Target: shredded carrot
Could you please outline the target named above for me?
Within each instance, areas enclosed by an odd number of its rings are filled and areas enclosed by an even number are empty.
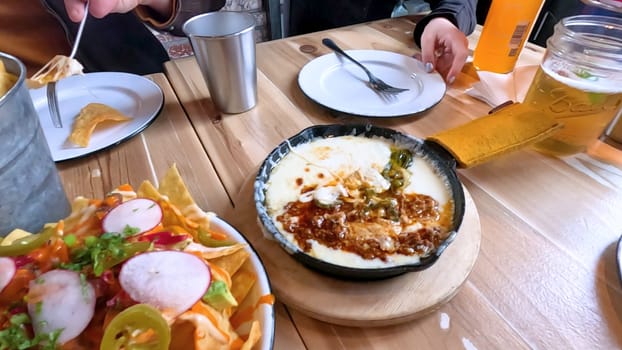
[[[238,328],[242,324],[249,321],[253,320],[254,312],[258,309],[260,305],[264,304],[273,305],[275,301],[275,297],[271,294],[261,296],[258,301],[254,306],[250,306],[246,308],[238,310],[236,313],[231,316],[230,321],[234,329]]]
[[[244,340],[240,338],[237,338],[232,342],[230,346],[230,350],[237,350],[241,349],[244,344]]]
[[[228,333],[220,329],[218,321],[211,313],[209,309],[200,301],[199,301],[193,305],[191,309],[193,311],[202,315],[203,315],[209,319],[209,320],[223,337],[225,338],[227,343],[230,341],[230,337],[229,337]]]
[[[212,274],[213,274],[222,278],[224,283],[230,288],[232,284],[232,282],[231,277],[229,273],[217,265],[212,263],[208,262],[207,263],[210,268]]]
[[[103,219],[106,215],[109,212],[107,211],[101,210],[97,210],[95,213],[96,218],[100,220],[104,220]]]
[[[129,191],[133,192],[134,191],[132,186],[129,184],[123,184],[117,187],[118,192],[119,191]]]
[[[272,294],[266,294],[259,298],[258,302],[256,303],[255,307],[259,307],[262,304],[273,305],[275,301],[275,296]]]
[[[164,230],[162,223],[160,223],[152,229],[148,231],[142,233],[141,235],[145,235],[154,233],[161,232]]]
[[[61,220],[57,223],[56,230],[57,235],[61,235],[61,237],[65,226],[64,220]]]
[[[65,263],[69,261],[69,254],[68,247],[62,239],[58,238],[32,251],[27,255],[37,263],[41,272],[46,272],[54,268],[59,263]]]
[[[0,294],[0,304],[15,302],[16,300],[20,300],[27,294],[28,290],[29,283],[36,277],[34,273],[28,269],[18,269],[8,285],[4,288]]]
[[[133,342],[139,344],[145,344],[150,342],[155,339],[156,339],[157,335],[155,331],[150,328],[140,333],[135,337],[134,336]]]
[[[230,322],[233,328],[236,329],[242,324],[249,321],[253,319],[253,315],[255,311],[256,307],[252,306],[250,306],[243,309],[237,310],[230,318]]]
[[[174,232],[172,233],[181,234],[190,234],[187,229],[184,228],[178,225],[170,225],[164,228],[167,230]]]
[[[204,259],[201,253],[197,251],[187,251],[187,253],[194,255],[202,259],[203,261]]]
[[[224,241],[228,239],[228,236],[220,232],[212,230],[209,231],[209,232],[212,239],[222,241]]]

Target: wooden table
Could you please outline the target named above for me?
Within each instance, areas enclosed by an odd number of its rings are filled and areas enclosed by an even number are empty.
[[[584,155],[563,160],[543,156],[530,150],[523,150],[473,168],[458,170],[460,178],[474,199],[480,218],[482,235],[481,250],[473,271],[456,296],[438,310],[420,319],[395,326],[376,328],[350,328],[316,321],[278,302],[275,349],[511,349],[530,348],[553,349],[605,349],[622,348],[622,292],[615,257],[616,242],[622,232],[622,172],[620,168],[591,162]],[[254,109],[238,115],[221,115],[214,107],[195,61],[191,58],[168,62],[165,67],[167,77],[155,74],[152,78],[164,89],[166,102],[164,110],[154,123],[140,135],[117,147],[83,159],[60,163],[59,167],[68,195],[100,196],[116,185],[127,182],[137,185],[144,179],[156,180],[172,162],[176,162],[200,206],[226,216],[235,206],[239,191],[265,157],[278,143],[308,126],[353,121],[352,117],[335,115],[306,98],[297,85],[297,75],[302,66],[312,59],[328,52],[321,44],[321,38],[328,36],[347,49],[380,49],[412,55],[415,51],[412,35],[413,21],[403,18],[376,22],[258,44],[257,49],[259,103]],[[441,103],[420,117],[380,120],[358,120],[396,129],[420,137],[463,124],[488,112],[488,106],[464,94],[475,78],[463,73],[451,87]],[[529,45],[523,52],[519,64],[538,63],[543,50]],[[478,36],[477,32],[469,38],[473,48]]]

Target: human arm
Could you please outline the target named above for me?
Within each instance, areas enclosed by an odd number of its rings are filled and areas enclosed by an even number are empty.
[[[442,0],[429,2],[433,11],[417,23],[413,34],[415,42],[421,49],[421,59],[430,70],[435,69],[441,73],[448,83],[452,83],[464,64],[468,55],[468,44],[465,34],[469,34],[474,30],[476,23],[476,0]]]

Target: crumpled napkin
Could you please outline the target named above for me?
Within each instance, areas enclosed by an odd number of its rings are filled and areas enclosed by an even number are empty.
[[[521,102],[523,101],[539,65],[526,65],[516,67],[513,72],[504,74],[496,73],[485,71],[477,71],[479,81],[475,83],[468,89],[464,92],[469,95],[485,102],[492,107],[498,106],[508,101]]]

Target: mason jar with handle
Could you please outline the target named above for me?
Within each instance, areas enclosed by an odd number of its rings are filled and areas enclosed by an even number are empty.
[[[552,136],[534,145],[535,149],[544,153],[557,156],[569,155],[585,151],[600,135],[622,106],[622,18],[601,16],[578,15],[562,19],[554,28],[554,33],[547,41],[547,48],[545,55],[522,103],[552,117],[562,124],[563,128]]]
[[[17,58],[0,52],[0,60],[8,73],[16,76],[17,80],[0,99],[0,238],[5,236],[16,227],[34,233],[40,231],[45,223],[58,221],[70,214],[70,206],[53,160],[30,95],[25,83],[26,77],[26,68]]]

